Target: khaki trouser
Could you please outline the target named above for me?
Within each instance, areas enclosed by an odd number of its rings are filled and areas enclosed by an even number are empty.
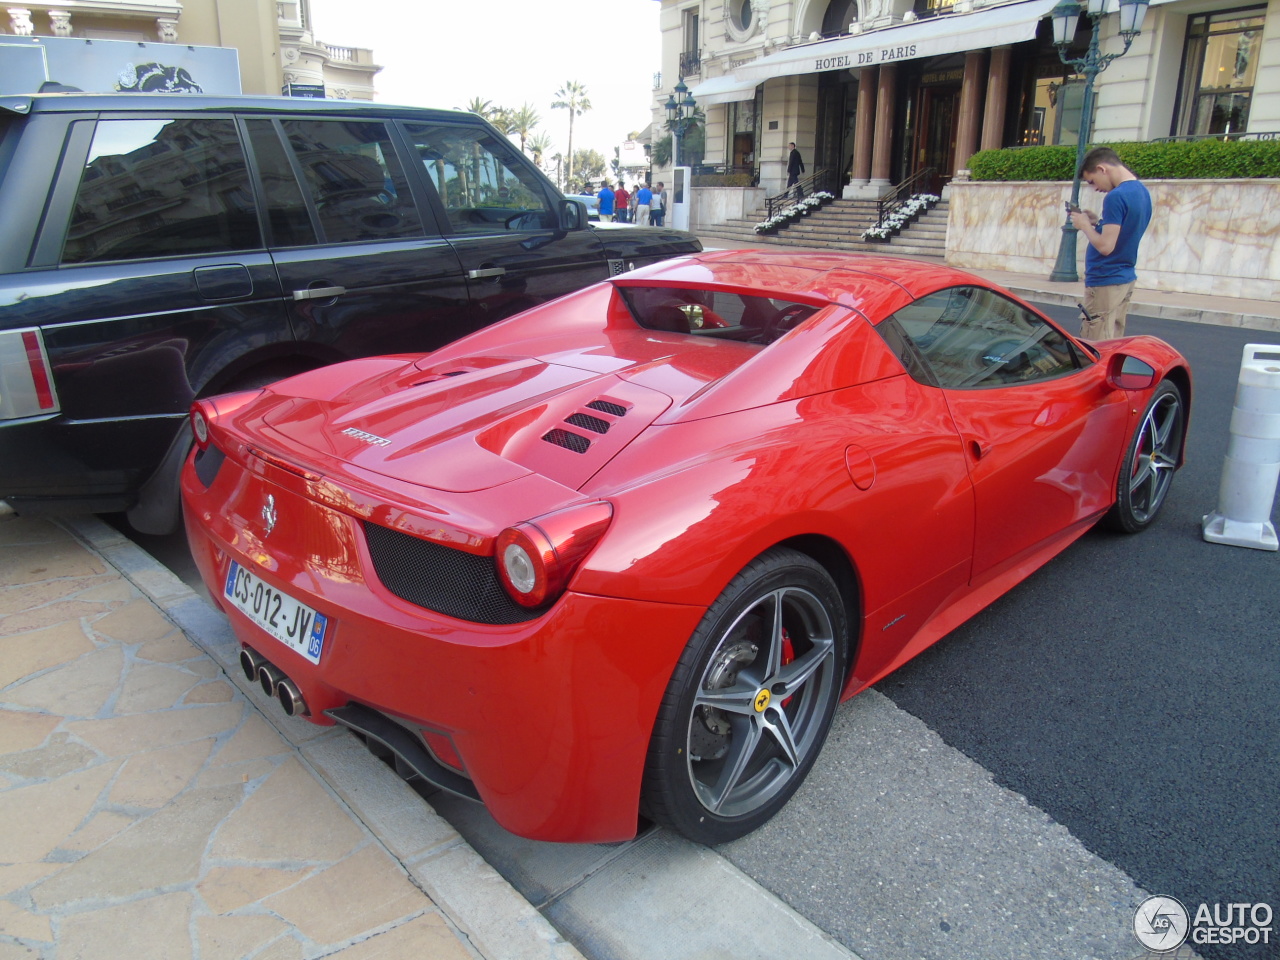
[[[1128,283],[1085,288],[1084,307],[1091,320],[1082,322],[1081,337],[1090,340],[1100,340],[1124,337],[1126,319],[1135,283]]]

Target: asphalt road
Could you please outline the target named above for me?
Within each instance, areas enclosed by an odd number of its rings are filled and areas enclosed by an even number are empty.
[[[1246,343],[1280,342],[1278,334],[1131,317],[1129,333],[1154,333],[1191,358],[1195,382],[1187,456],[1156,526],[1135,537],[1093,531],[1032,578],[879,685],[879,690],[993,774],[997,783],[1019,793],[1071,831],[1089,850],[1120,868],[1150,892],[1174,896],[1186,905],[1264,902],[1280,908],[1280,554],[1208,544],[1201,538],[1200,517],[1214,509],[1242,350]],[[1280,958],[1280,945],[1204,945],[1196,948],[1212,960]],[[1055,318],[1071,324],[1071,310],[1046,307]]]
[[[1133,914],[1122,872],[1150,893],[1174,896],[1186,904],[1268,903],[1280,913],[1280,776],[1280,554],[1206,544],[1200,536],[1200,517],[1214,508],[1241,351],[1247,342],[1280,342],[1279,334],[1130,317],[1130,332],[1160,335],[1191,357],[1196,382],[1187,459],[1156,526],[1135,537],[1093,531],[1026,582],[878,686],[898,708],[865,695],[840,708],[830,741],[805,787],[773,823],[719,852],[865,960],[1023,956],[1026,942],[1044,941],[1037,957],[1138,956],[1137,942],[1084,943],[1062,918]],[[137,541],[189,583],[197,578],[181,537]],[[1276,942],[1266,946],[1197,946],[1209,960],[1269,960],[1280,956]],[[1046,911],[1044,932],[1000,930],[1001,923],[1026,924],[1031,898],[1037,904],[1065,900],[1067,909]],[[1082,863],[1061,824],[1100,862]],[[1073,326],[1072,310],[1046,306],[1046,311]],[[991,802],[988,780],[1013,793]],[[1035,820],[1015,794],[1049,816]],[[1046,861],[1044,847],[1061,847]]]

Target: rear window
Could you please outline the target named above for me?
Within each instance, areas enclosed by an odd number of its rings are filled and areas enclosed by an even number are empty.
[[[628,286],[619,288],[636,322],[646,329],[764,345],[772,342],[816,313],[821,308],[787,300],[715,290]]]

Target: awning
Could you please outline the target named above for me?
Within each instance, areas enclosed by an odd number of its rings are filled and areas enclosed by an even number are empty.
[[[737,101],[750,100],[754,98],[756,87],[762,80],[743,80],[732,74],[705,80],[693,87],[690,92],[700,106],[707,106]]]
[[[718,78],[698,87],[715,83],[722,84],[725,91],[742,90],[771,78],[873,66],[899,61],[995,47],[1029,40],[1035,36],[1037,25],[1056,4],[1058,0],[1024,0],[965,14],[950,14],[879,30],[790,48],[741,65],[729,76]],[[741,97],[707,100],[713,104]],[[695,98],[702,99],[695,89]]]

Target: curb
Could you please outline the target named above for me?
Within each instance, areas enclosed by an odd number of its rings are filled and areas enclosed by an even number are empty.
[[[584,960],[583,956],[404,781],[345,732],[286,716],[239,670],[238,645],[228,624],[206,601],[140,547],[94,516],[83,516],[55,521],[130,581],[223,670],[224,675],[252,702],[262,716],[298,751],[299,759],[373,834],[413,881],[430,897],[484,960]],[[0,500],[0,516],[6,511]]]

